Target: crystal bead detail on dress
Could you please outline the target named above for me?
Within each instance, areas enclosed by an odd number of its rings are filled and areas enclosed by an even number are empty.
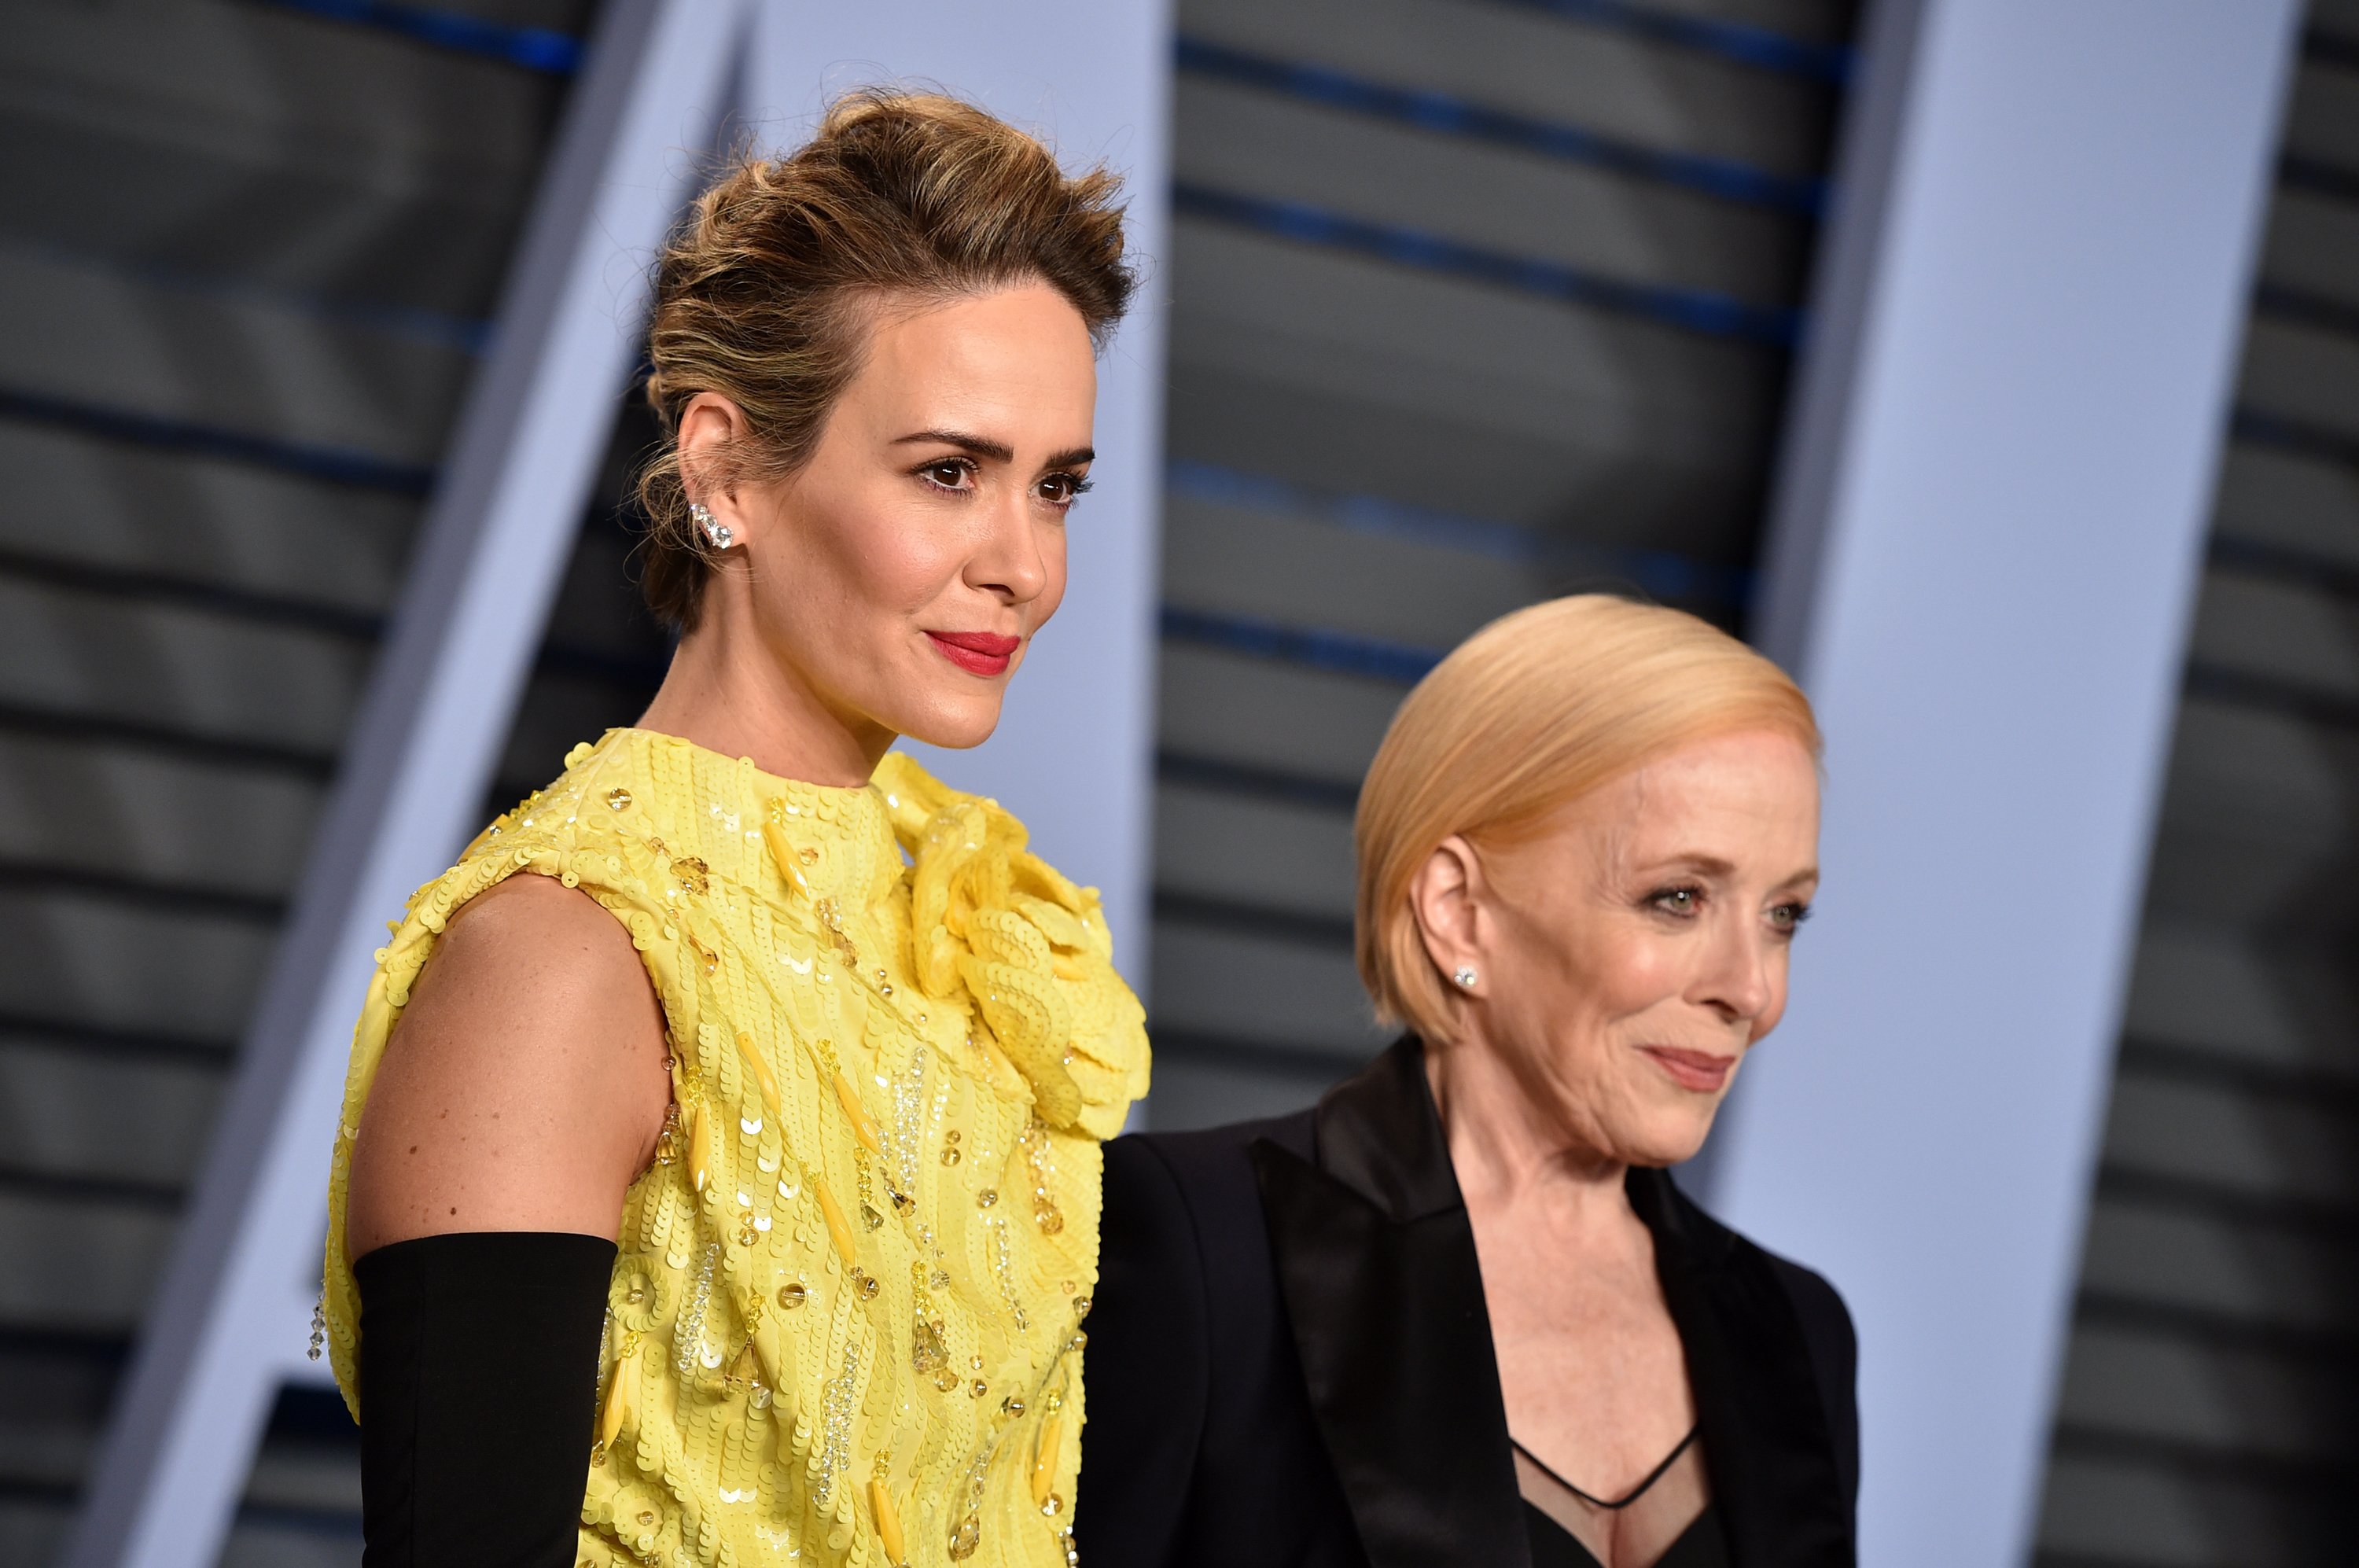
[[[943,1339],[943,1325],[920,1318],[914,1323],[912,1342],[911,1363],[913,1370],[920,1374],[929,1375],[945,1368],[949,1360]]]
[[[606,803],[611,810],[618,812],[629,808],[634,799],[628,788],[619,786],[609,790],[604,797]]]
[[[799,1281],[792,1281],[780,1287],[777,1294],[777,1302],[781,1308],[791,1311],[805,1305],[809,1293],[805,1285]]]

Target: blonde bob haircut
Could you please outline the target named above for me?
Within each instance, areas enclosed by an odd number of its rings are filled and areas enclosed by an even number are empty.
[[[1413,878],[1446,838],[1463,835],[1481,855],[1542,830],[1548,818],[1585,793],[1689,743],[1730,731],[1769,730],[1792,736],[1818,758],[1821,739],[1808,699],[1778,666],[1725,633],[1683,612],[1594,593],[1547,601],[1496,619],[1454,650],[1413,690],[1391,722],[1360,792],[1354,827],[1357,870],[1355,942],[1358,968],[1379,1018],[1440,1043],[1455,1036],[1451,994],[1426,949],[1409,901]]]

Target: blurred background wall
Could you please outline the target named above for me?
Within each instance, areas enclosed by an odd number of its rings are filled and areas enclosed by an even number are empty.
[[[595,16],[590,0],[11,0],[0,33],[0,1563],[55,1562],[179,1215],[471,376]],[[1303,1105],[1379,1046],[1349,964],[1350,804],[1392,705],[1440,651],[1502,610],[1576,587],[1625,586],[1752,632],[1764,542],[1829,201],[1829,181],[1878,16],[1828,0],[1181,0],[1169,28],[1168,229],[1151,284],[1168,307],[1148,879],[1157,1126],[1190,1126]],[[2359,1512],[2359,1038],[2349,881],[2359,739],[2359,6],[2315,0],[2296,65],[2188,657],[2100,1148],[2058,1210],[2089,1214],[2030,1559],[2052,1568],[2342,1563]],[[607,453],[483,814],[548,779],[569,746],[638,712],[667,651],[629,586],[622,474],[652,432],[618,387]],[[278,1394],[220,1562],[241,1566],[357,1562],[356,1447],[334,1394],[300,1380]],[[818,77],[787,101],[741,102],[742,123],[788,142]],[[1928,1483],[1973,1497],[1972,1454]],[[1926,1541],[1894,1561],[1984,1563]],[[859,51],[897,74],[891,39]]]

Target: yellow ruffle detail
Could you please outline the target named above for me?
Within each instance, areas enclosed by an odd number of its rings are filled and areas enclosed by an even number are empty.
[[[910,875],[913,965],[923,990],[938,1000],[964,989],[981,1020],[1029,1088],[1038,1116],[1048,1127],[1104,1139],[1119,1132],[1131,1104],[1147,1093],[1150,1060],[1142,1007],[1113,966],[1112,945],[1096,889],[1078,887],[1028,850],[1027,829],[995,801],[954,790],[936,780],[907,755],[886,755],[872,780],[885,794],[895,835],[914,862]]]

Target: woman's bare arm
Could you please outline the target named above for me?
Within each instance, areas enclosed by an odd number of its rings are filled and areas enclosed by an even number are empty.
[[[346,1242],[353,1258],[396,1241],[462,1231],[553,1231],[615,1238],[626,1188],[651,1160],[670,1096],[662,1011],[625,928],[585,894],[538,875],[519,875],[468,902],[441,936],[389,1041],[367,1101],[353,1158]]]

